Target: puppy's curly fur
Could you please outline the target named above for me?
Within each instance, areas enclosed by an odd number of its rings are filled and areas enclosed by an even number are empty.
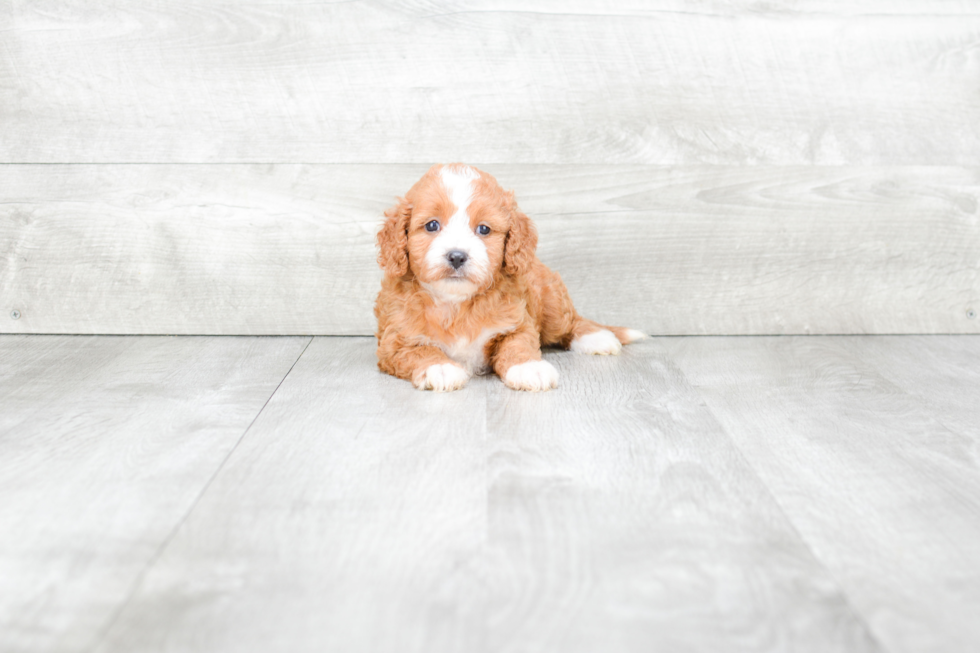
[[[490,174],[462,164],[434,165],[389,211],[378,235],[379,263],[385,273],[374,311],[378,321],[378,366],[384,372],[412,381],[417,388],[441,391],[460,389],[473,374],[494,370],[509,387],[522,390],[547,390],[557,386],[558,372],[541,358],[541,346],[553,345],[594,354],[619,354],[621,346],[643,337],[639,331],[618,327],[605,327],[578,315],[560,276],[541,263],[536,256],[537,232],[531,220],[519,209],[512,192],[504,191]]]

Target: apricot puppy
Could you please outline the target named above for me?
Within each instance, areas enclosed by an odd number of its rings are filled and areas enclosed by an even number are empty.
[[[558,371],[541,357],[541,346],[556,345],[586,354],[619,354],[623,345],[645,337],[640,331],[618,327],[605,327],[578,315],[559,275],[542,264],[536,256],[537,234],[532,221],[518,208],[512,192],[504,191],[491,175],[464,164],[433,165],[395,206],[385,212],[386,220],[378,235],[379,263],[385,273],[374,311],[378,321],[378,366],[382,371],[410,381],[421,390],[449,391],[462,388],[473,375],[493,371],[514,390],[543,391],[558,387]]]

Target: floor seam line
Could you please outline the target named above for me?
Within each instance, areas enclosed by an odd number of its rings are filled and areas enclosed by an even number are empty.
[[[64,399],[63,398],[53,398],[49,400],[41,402],[37,408],[14,424],[6,426],[0,433],[0,442],[7,435],[52,405]],[[93,368],[88,370],[75,382],[80,385],[84,382],[88,381],[113,363],[135,345],[129,344],[111,358],[103,361]],[[68,353],[73,353],[80,350],[77,348]],[[60,338],[63,336],[55,336],[55,338]],[[91,337],[85,336],[85,338],[91,339]]]
[[[890,653],[891,649],[886,646],[880,639],[866,616],[854,603],[850,594],[846,589],[837,575],[831,570],[822,557],[817,554],[811,543],[800,531],[770,487],[760,475],[757,469],[746,456],[744,452],[735,439],[717,417],[710,406],[704,401],[705,406],[712,418],[729,439],[740,460],[746,465],[785,520],[788,527],[832,581],[854,616],[864,626],[869,637],[882,653]],[[703,399],[700,389],[691,384],[698,394]]]
[[[816,552],[809,540],[805,538],[769,485],[762,477],[756,467],[748,458],[736,439],[718,417],[704,396],[700,387],[694,384],[678,362],[665,348],[661,348],[669,367],[679,373],[686,383],[697,395],[715,423],[728,439],[739,459],[743,462],[782,516],[791,531],[833,582],[851,612],[865,628],[868,635],[881,653],[890,653],[892,649],[888,648],[873,629],[865,614],[855,604],[839,578]]]
[[[197,506],[212,484],[252,427],[276,394],[315,338],[311,335],[307,343],[245,429],[215,469],[185,512],[162,541],[135,579],[129,591],[90,645],[85,650],[90,652],[95,650],[103,641],[137,592],[149,570],[155,565]]]

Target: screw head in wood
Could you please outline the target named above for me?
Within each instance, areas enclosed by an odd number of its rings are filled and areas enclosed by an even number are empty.
[[[977,312],[973,309],[971,308],[966,311],[966,316],[970,319],[975,319],[977,315]]]
[[[18,320],[21,316],[21,315],[20,311],[15,309],[11,311],[10,315],[11,319],[16,320]]]

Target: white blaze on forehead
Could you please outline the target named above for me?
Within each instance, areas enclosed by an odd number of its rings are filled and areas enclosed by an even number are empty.
[[[427,265],[433,269],[448,267],[446,256],[450,251],[458,250],[468,254],[468,261],[461,270],[469,276],[483,277],[487,273],[489,266],[489,257],[483,240],[475,234],[470,225],[470,217],[467,210],[474,194],[473,182],[479,178],[478,172],[467,166],[445,166],[440,172],[441,179],[452,203],[455,207],[455,212],[442,227],[441,231],[431,244],[425,258]]]
[[[451,202],[455,205],[457,215],[461,212],[465,213],[472,198],[473,190],[472,182],[480,177],[475,170],[467,166],[452,167],[446,166],[441,169],[441,177],[444,185],[449,194]]]

